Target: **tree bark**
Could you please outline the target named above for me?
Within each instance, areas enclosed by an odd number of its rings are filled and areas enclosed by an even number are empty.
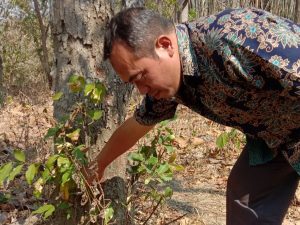
[[[44,24],[42,16],[40,10],[40,6],[37,0],[33,0],[34,6],[34,10],[37,17],[41,33],[41,48],[42,54],[40,54],[40,60],[46,76],[50,90],[52,87],[53,80],[50,74],[51,70],[50,68],[49,61],[47,45],[47,29],[45,25]]]
[[[296,0],[295,5],[295,19],[294,19],[296,23],[300,25],[300,0]]]
[[[102,147],[116,128],[125,119],[125,108],[133,87],[123,84],[113,71],[109,63],[102,61],[103,36],[105,27],[110,18],[115,14],[114,9],[121,8],[113,5],[113,1],[99,0],[90,0],[92,1],[78,0],[74,1],[68,0],[53,0],[52,17],[52,34],[53,38],[55,59],[52,73],[54,76],[54,91],[63,91],[67,96],[67,83],[70,76],[74,74],[81,75],[89,79],[99,79],[107,87],[107,95],[101,107],[104,112],[102,120],[95,125],[92,132],[93,136],[89,137],[90,148],[97,152],[101,151]],[[126,202],[125,183],[125,167],[127,162],[125,157],[119,157],[106,171],[105,177],[110,178],[117,175],[120,178],[107,182],[105,186],[105,198],[112,200],[116,218],[116,224],[121,225],[126,224],[125,208],[122,204]],[[54,116],[59,119],[66,114],[75,100],[69,97],[54,104]]]
[[[189,1],[187,0],[178,0],[177,3],[179,6],[178,17],[178,21],[180,22],[184,22],[188,21],[189,17],[188,19],[189,13]]]
[[[135,7],[140,7],[144,6],[145,0],[123,0],[123,4],[124,8]]]
[[[4,101],[4,97],[3,82],[3,63],[1,55],[0,56],[0,107],[3,105]]]

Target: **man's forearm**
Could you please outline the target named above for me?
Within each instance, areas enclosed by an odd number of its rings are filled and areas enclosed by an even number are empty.
[[[98,167],[99,171],[98,172],[102,173],[107,166],[119,156],[126,152],[128,150],[142,137],[154,127],[152,126],[143,126],[137,123],[133,117],[131,117],[124,122],[113,134],[107,143],[99,154],[96,158],[96,162],[98,163]]]

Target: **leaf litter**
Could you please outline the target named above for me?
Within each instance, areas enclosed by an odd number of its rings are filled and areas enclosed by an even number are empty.
[[[174,191],[173,197],[168,201],[166,206],[156,216],[149,224],[157,225],[160,224],[166,224],[176,218],[181,218],[170,224],[187,225],[225,225],[225,203],[226,183],[229,172],[238,156],[239,150],[231,146],[224,150],[217,149],[216,142],[217,137],[224,131],[228,132],[230,128],[221,126],[201,117],[184,107],[180,107],[176,120],[170,123],[169,127],[174,131],[176,137],[175,141],[175,145],[177,153],[177,162],[185,167],[184,171],[176,173],[171,185]],[[47,155],[52,143],[45,143],[44,136],[49,128],[53,125],[53,116],[52,100],[50,95],[43,104],[25,104],[16,100],[6,105],[1,109],[0,116],[0,163],[1,165],[9,161],[13,156],[15,149],[25,150],[27,158],[32,158],[41,159]],[[36,208],[36,202],[29,190],[25,189],[26,185],[17,179],[13,183],[9,184],[13,189],[12,195],[9,199],[5,199],[7,188],[0,188],[0,224],[6,224],[15,225],[20,224],[27,225],[36,224],[39,218],[29,213]],[[284,225],[300,225],[300,191],[298,187],[297,197],[290,208],[284,221]],[[146,212],[138,211],[136,214],[142,218]],[[21,160],[24,156],[18,156]]]

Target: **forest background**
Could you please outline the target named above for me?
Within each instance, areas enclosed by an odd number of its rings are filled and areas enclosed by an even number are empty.
[[[100,60],[102,52],[97,50],[102,44],[93,44],[94,32],[89,33],[85,30],[93,30],[97,26],[104,27],[110,17],[123,8],[134,6],[143,6],[155,10],[176,22],[188,21],[212,14],[227,8],[248,7],[257,7],[300,23],[300,0],[241,0],[237,1],[223,0],[160,0],[130,1],[121,0],[101,1],[81,1],[29,0],[1,0],[0,5],[0,106],[0,172],[16,154],[16,150],[22,151],[31,162],[38,160],[45,161],[52,152],[56,151],[52,140],[44,138],[51,128],[55,127],[60,116],[66,113],[78,100],[67,93],[69,75],[78,73],[86,79],[98,79],[107,86],[108,91],[120,90],[118,94],[113,94],[103,101],[100,112],[94,110],[93,118],[101,117],[101,121],[91,128],[93,132],[101,126],[98,136],[92,137],[91,132],[84,133],[84,144],[95,152],[88,157],[92,157],[103,144],[116,126],[123,121],[126,116],[131,113],[140,100],[135,91],[130,86],[123,87],[109,66]],[[119,174],[123,181],[113,181],[113,185],[134,196],[130,210],[120,213],[121,220],[137,224],[217,224],[224,224],[224,193],[227,175],[244,141],[242,134],[198,117],[183,107],[178,114],[177,122],[170,122],[168,134],[177,136],[172,143],[177,150],[177,163],[185,167],[184,171],[179,171],[171,183],[173,198],[165,203],[156,204],[152,202],[145,206],[144,199],[136,197],[133,189],[143,189],[143,185],[128,190],[127,180],[128,176],[125,172],[127,157],[120,160],[117,166],[108,172],[107,179]],[[49,192],[37,199],[26,183],[25,174],[27,170],[20,171],[19,181],[5,182],[0,186],[0,224],[25,224],[46,223],[59,224],[56,219],[60,218],[64,224],[80,224],[80,216],[73,216],[73,223],[54,214],[52,219],[45,219],[31,213],[50,199]],[[296,197],[285,222],[287,224],[299,224],[299,202]],[[79,9],[67,8],[78,3],[80,10],[91,13],[91,17],[72,13]],[[80,19],[86,27],[74,31],[74,27]],[[144,146],[150,141],[151,135],[135,147]],[[191,203],[194,194],[201,195],[201,199]],[[56,101],[61,97],[54,93],[63,93],[67,100]],[[60,24],[62,16],[59,11],[65,11],[64,24]],[[89,11],[91,6],[99,9],[95,15],[93,10]],[[200,181],[207,185],[201,189]],[[114,218],[119,211],[115,208]],[[187,193],[179,190],[193,190]],[[69,212],[70,205],[64,210]],[[122,102],[124,98],[132,100]],[[229,159],[222,164],[224,158]],[[101,111],[105,116],[98,115]],[[202,164],[215,166],[206,167]],[[87,223],[93,223],[90,218]],[[215,168],[218,163],[221,167]],[[116,198],[125,198],[118,195]],[[102,36],[98,35],[99,41]],[[203,130],[207,131],[204,136]]]

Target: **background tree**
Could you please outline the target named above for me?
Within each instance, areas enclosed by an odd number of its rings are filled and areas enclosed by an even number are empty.
[[[33,1],[29,0],[2,0],[0,4],[0,49],[3,61],[3,84],[4,88],[9,95],[16,96],[21,93],[26,95],[29,99],[38,99],[38,97],[44,96],[40,93],[42,89],[44,94],[50,94],[46,93],[49,86],[50,70],[51,60],[48,60],[48,57],[52,58],[51,53],[51,46],[49,46],[49,34],[42,38],[41,31],[34,6]],[[48,1],[44,0],[39,0],[40,8],[40,15],[44,25],[48,24],[49,6]],[[45,44],[46,41],[48,45]]]
[[[3,61],[1,56],[2,54],[2,49],[0,49],[0,80],[0,106],[2,106],[4,98],[3,81]],[[6,1],[3,1],[1,5],[0,3],[0,24],[3,24],[4,19],[7,18],[8,9]],[[1,31],[0,33],[1,35]]]
[[[294,12],[295,18],[295,22],[299,24],[300,24],[300,0],[296,0],[295,7],[295,14]]]
[[[49,56],[48,49],[47,45],[48,31],[49,26],[46,26],[41,11],[40,2],[39,4],[38,0],[33,0],[34,8],[35,15],[38,22],[40,34],[39,35],[40,37],[38,42],[36,39],[36,43],[38,46],[38,54],[43,68],[47,78],[48,83],[50,90],[52,87],[52,76],[50,75],[51,69],[50,70]],[[47,1],[42,1],[42,5],[43,4],[45,9],[47,9],[43,11],[45,12],[48,10],[47,5]]]
[[[189,20],[189,1],[187,0],[178,0],[177,3],[179,5],[178,14],[178,21],[181,22],[185,22]]]
[[[186,21],[186,16],[182,17],[182,15],[186,15],[188,12],[188,19],[191,20],[204,16],[216,13],[227,8],[252,7],[260,8],[271,12],[280,16],[288,18],[295,21],[299,24],[300,10],[300,0],[250,0],[252,1],[244,0],[164,0],[166,1],[158,0],[144,0],[147,7],[158,11],[165,16],[169,18],[173,19],[174,22]]]
[[[52,105],[48,84],[49,80],[47,76],[52,63],[54,47],[49,40],[50,34],[49,19],[50,9],[53,10],[52,16],[54,28],[55,57],[54,66],[52,71],[56,90],[64,90],[71,74],[83,75],[89,79],[99,79],[105,83],[108,89],[108,95],[100,109],[105,110],[103,119],[90,132],[82,137],[94,152],[101,149],[101,145],[105,142],[115,128],[124,118],[123,110],[126,106],[125,100],[130,94],[130,87],[123,85],[113,73],[109,65],[101,61],[102,37],[106,23],[112,15],[122,8],[133,6],[139,6],[144,4],[177,22],[183,20],[178,17],[183,9],[188,10],[188,19],[192,20],[231,7],[246,7],[253,6],[265,9],[274,13],[294,20],[299,22],[300,11],[299,6],[299,0],[235,0],[231,1],[225,0],[139,0],[122,0],[106,1],[94,0],[88,1],[78,0],[74,1],[42,0],[0,0],[0,55],[2,59],[2,83],[1,79],[1,62],[0,66],[0,85],[8,98],[2,112],[14,104],[24,111],[39,103]],[[23,135],[24,128],[20,127],[23,123],[15,122],[14,129],[4,128],[5,133],[17,131],[18,136],[7,136],[11,143],[18,143],[21,139],[27,141],[28,136]],[[55,105],[55,117],[65,114],[76,99],[69,98],[68,100]],[[44,155],[50,154],[48,146],[44,146],[45,152],[41,151],[39,146],[29,145],[25,145],[24,150],[36,151]],[[48,50],[48,70],[42,61],[47,58],[44,49]],[[32,136],[31,139],[36,139],[44,141],[42,133],[40,137]],[[107,176],[116,174],[113,169],[109,169]],[[124,183],[121,179],[118,187],[124,188]],[[24,124],[28,125],[28,118],[24,116]],[[31,128],[40,129],[34,123]],[[122,161],[116,165],[125,164],[126,159]],[[126,169],[122,168],[120,172],[124,175]],[[48,113],[51,114],[52,107],[48,107]],[[52,224],[59,224],[55,220]],[[42,109],[36,114],[41,114]],[[40,117],[36,118],[40,122]],[[65,224],[70,224],[69,220]],[[10,114],[7,118],[11,119]]]
[[[52,78],[50,74],[51,70],[50,68],[49,55],[47,44],[49,25],[48,26],[49,4],[49,0],[10,0],[11,4],[15,6],[21,15],[22,21],[22,26],[27,33],[31,36],[34,41],[35,45],[36,52],[38,56],[44,73],[50,89],[52,86]]]
[[[123,7],[127,8],[132,7],[143,7],[145,3],[145,0],[122,0],[123,2]]]
[[[4,98],[3,82],[3,71],[2,58],[0,54],[0,107],[2,106]]]
[[[107,89],[107,93],[101,107],[104,113],[101,121],[96,123],[91,130],[84,132],[83,137],[86,146],[89,146],[92,158],[98,153],[116,128],[125,119],[125,108],[132,89],[129,85],[122,84],[121,80],[117,77],[108,63],[102,61],[103,37],[106,25],[109,20],[116,12],[114,9],[121,8],[123,5],[115,5],[110,1],[101,0],[87,1],[79,1],[53,0],[51,20],[54,52],[54,71],[52,71],[54,79],[54,90],[63,92],[65,96],[64,100],[59,101],[55,104],[54,111],[54,116],[58,119],[62,118],[76,101],[68,95],[67,88],[67,84],[70,76],[75,74],[84,76],[87,79],[93,80],[98,79],[104,84]],[[125,224],[126,219],[124,204],[126,200],[125,191],[125,175],[126,157],[119,157],[107,170],[106,177],[109,178],[113,176],[119,177],[107,182],[104,186],[105,198],[112,199],[114,204],[113,207],[118,218],[116,224]]]

